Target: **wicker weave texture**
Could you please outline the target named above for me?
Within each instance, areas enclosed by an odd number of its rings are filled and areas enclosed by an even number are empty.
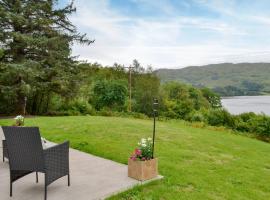
[[[3,152],[9,159],[10,175],[10,196],[12,196],[12,183],[17,180],[30,173],[35,172],[41,172],[45,174],[45,200],[47,197],[47,186],[56,180],[64,176],[68,175],[68,185],[70,184],[69,171],[69,142],[65,142],[61,144],[51,147],[47,149],[43,150],[41,140],[39,129],[38,127],[3,127],[2,126],[6,140],[2,143],[5,145]]]

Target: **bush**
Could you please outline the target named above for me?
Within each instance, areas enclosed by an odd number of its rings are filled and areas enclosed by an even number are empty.
[[[237,116],[240,117],[243,122],[247,122],[254,118],[258,117],[257,116],[254,112],[249,112],[247,113],[243,113]]]
[[[235,125],[234,129],[241,132],[250,132],[250,127],[248,122],[243,120],[241,117],[242,116],[237,115],[239,116],[235,116]]]
[[[197,112],[193,112],[188,115],[186,119],[187,120],[193,122],[204,122],[205,120],[205,118],[203,114],[202,113],[202,112],[195,111]]]
[[[88,102],[84,101],[75,101],[73,105],[73,110],[80,112],[82,114],[93,114],[93,110],[94,111],[92,107]]]
[[[77,100],[69,103],[65,104],[62,105],[57,112],[67,112],[69,116],[70,115],[80,115],[80,114],[84,115],[89,114],[93,115],[95,114],[95,110],[92,107],[87,101],[81,100]]]
[[[207,123],[212,126],[225,126],[234,129],[235,125],[235,120],[233,116],[227,111],[224,109],[210,109],[208,113],[206,113],[206,115]]]
[[[256,115],[258,116],[253,118],[248,122],[249,126],[249,132],[256,133],[260,136],[265,137],[270,137],[270,117],[269,117],[265,115]]]
[[[109,109],[105,107],[106,108],[101,109],[103,110],[97,111],[98,116],[99,115],[104,116],[113,116],[113,112]]]
[[[174,111],[170,110],[165,112],[164,112],[161,114],[167,118],[172,119],[177,119],[178,117],[178,116]]]

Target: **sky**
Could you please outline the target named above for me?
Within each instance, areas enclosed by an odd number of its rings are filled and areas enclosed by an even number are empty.
[[[229,62],[233,63],[246,62],[270,62],[270,0],[75,0],[75,5],[77,9],[76,13],[70,16],[70,19],[81,33],[86,33],[89,39],[94,39],[95,42],[89,46],[74,44],[72,48],[73,55],[78,56],[80,60],[86,60],[89,62],[97,62],[104,65],[112,65],[115,63],[127,65],[131,64],[133,59],[137,59],[142,65],[146,66],[151,65],[154,69],[161,68],[180,68],[193,65],[200,65]],[[65,4],[71,0],[59,0],[59,6],[67,5]]]

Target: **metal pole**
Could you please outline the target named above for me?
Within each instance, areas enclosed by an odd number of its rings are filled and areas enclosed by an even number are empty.
[[[155,99],[153,101],[153,115],[154,119],[153,130],[152,150],[152,160],[154,157],[154,153],[155,141],[156,125],[156,116],[158,109],[158,101],[159,100]]]
[[[155,130],[156,122],[156,118],[155,109],[154,112],[154,118],[153,131],[153,138],[152,143],[153,141],[152,146],[152,160],[154,157],[154,152],[155,138]]]
[[[132,112],[131,107],[131,65],[129,68],[129,80],[130,78],[129,85],[129,111]]]

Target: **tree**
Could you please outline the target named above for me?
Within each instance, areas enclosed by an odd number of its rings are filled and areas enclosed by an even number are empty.
[[[132,66],[134,69],[135,74],[142,73],[145,71],[144,67],[142,66],[141,65],[138,61],[139,60],[134,59],[132,65]]]
[[[96,109],[100,110],[104,107],[107,107],[111,109],[117,109],[120,107],[124,106],[127,95],[127,88],[123,82],[121,81],[113,80],[115,81],[98,81],[94,86],[93,90],[94,94],[95,104]]]
[[[93,41],[87,39],[85,34],[78,33],[75,26],[70,21],[68,16],[75,12],[76,10],[72,2],[64,8],[56,8],[57,0],[0,0],[0,45],[2,52],[0,58],[0,95],[5,97],[0,99],[1,103],[8,105],[8,102],[14,102],[17,113],[22,113],[24,102],[24,97],[28,96],[30,103],[29,110],[33,113],[38,113],[44,107],[45,111],[49,104],[51,94],[56,93],[67,98],[73,96],[76,91],[76,85],[78,83],[75,77],[78,72],[76,67],[76,63],[71,56],[71,45],[75,42],[90,45]],[[6,91],[12,91],[10,95],[6,96]],[[13,112],[11,108],[9,112]]]
[[[210,106],[210,104],[205,97],[204,97],[202,92],[198,89],[191,86],[187,85],[177,82],[169,82],[165,84],[164,84],[162,88],[163,98],[164,98],[163,102],[164,106],[162,106],[162,111],[166,113],[164,114],[169,117],[176,118],[187,119],[192,113],[206,108],[207,110]]]

